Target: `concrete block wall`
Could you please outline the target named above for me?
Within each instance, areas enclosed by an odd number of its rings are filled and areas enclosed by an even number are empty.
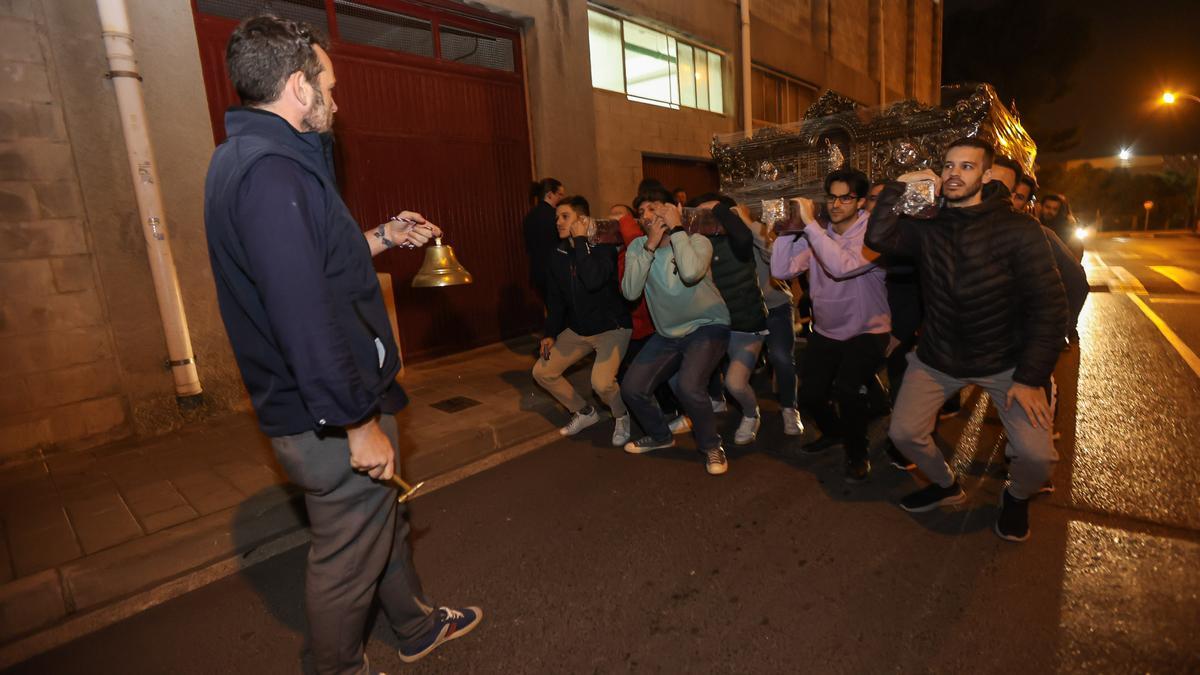
[[[103,301],[76,166],[39,3],[34,0],[6,0],[0,3],[0,142],[0,381],[0,463],[26,458],[42,450],[91,445],[127,435],[131,430],[127,399],[122,393],[120,370]]]
[[[86,447],[131,435],[152,436],[174,430],[190,419],[249,409],[218,313],[204,239],[202,213],[203,177],[213,145],[189,1],[183,0],[129,4],[152,141],[155,145],[169,231],[205,395],[199,407],[181,411],[165,361],[166,349],[126,156],[94,0],[0,0],[0,374],[7,386],[0,390],[0,464]]]
[[[609,206],[615,203],[630,203],[642,177],[642,157],[644,153],[700,158],[710,157],[710,147],[713,134],[734,131],[733,117],[687,108],[677,110],[646,104],[630,102],[623,94],[596,89],[593,94],[595,106],[596,130],[595,156],[598,167],[599,187],[593,204],[597,213],[606,213]]]

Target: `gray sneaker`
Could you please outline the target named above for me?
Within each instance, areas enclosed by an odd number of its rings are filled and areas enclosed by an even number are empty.
[[[559,429],[559,433],[563,436],[572,436],[589,427],[599,422],[600,418],[598,412],[594,407],[590,414],[574,413],[571,419],[567,425]]]
[[[747,445],[754,442],[761,423],[761,417],[756,414],[754,417],[743,417],[735,433],[734,440],[735,444],[740,445]]]
[[[786,435],[798,436],[804,434],[804,429],[799,412],[796,408],[782,408],[783,428]]]
[[[624,446],[630,439],[631,435],[631,420],[630,415],[626,415],[615,418],[614,430],[612,438],[612,445],[616,447]]]

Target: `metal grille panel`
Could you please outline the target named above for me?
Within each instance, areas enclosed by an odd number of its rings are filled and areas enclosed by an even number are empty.
[[[432,58],[434,54],[433,36],[431,22],[343,0],[336,0],[335,5],[340,39],[346,42],[397,51]]]
[[[485,35],[462,29],[443,26],[440,30],[441,51],[443,60],[510,72],[514,72],[513,42],[509,39],[495,36]]]
[[[298,21],[304,21],[321,30],[326,35],[330,34],[324,0],[198,0],[197,4],[198,12],[239,20],[260,14],[272,14],[279,17]]]

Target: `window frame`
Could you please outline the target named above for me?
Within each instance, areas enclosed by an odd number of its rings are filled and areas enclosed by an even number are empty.
[[[690,109],[727,117],[725,68],[729,55],[725,51],[686,37],[678,32],[632,18],[603,6],[588,2],[587,10],[618,21],[620,26],[620,45],[623,91],[617,91],[592,84],[593,89],[622,95],[629,101],[677,110]],[[661,101],[630,94],[626,61],[626,51],[627,47],[625,26],[627,22],[645,30],[658,33],[675,42],[675,55],[671,57],[669,70],[673,71],[675,102]],[[681,81],[680,47],[688,47],[692,53],[692,91],[693,105],[684,104],[683,85]],[[713,110],[711,98],[712,81],[708,74],[708,63],[714,55],[720,62],[720,111]],[[700,107],[699,88],[695,82],[696,64],[698,53],[705,54],[706,92],[707,107]],[[591,23],[589,18],[589,45],[591,37]]]

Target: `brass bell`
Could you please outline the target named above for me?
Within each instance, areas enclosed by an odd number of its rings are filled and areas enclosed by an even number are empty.
[[[451,247],[443,244],[440,237],[435,239],[435,244],[426,248],[424,262],[412,282],[412,287],[439,287],[469,284],[473,282],[472,276],[457,260]]]

